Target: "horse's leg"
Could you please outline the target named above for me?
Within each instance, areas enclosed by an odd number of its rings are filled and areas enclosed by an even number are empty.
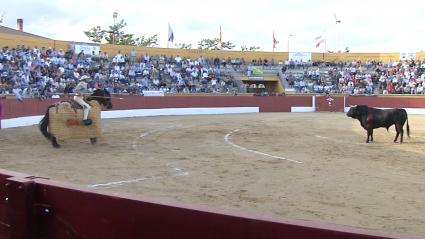
[[[56,137],[52,137],[52,146],[55,148],[60,148],[60,146],[57,142],[57,141]]]
[[[97,144],[97,138],[90,138],[91,144],[93,145]]]

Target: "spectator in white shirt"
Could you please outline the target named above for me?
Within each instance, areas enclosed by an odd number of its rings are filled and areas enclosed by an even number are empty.
[[[278,65],[281,69],[283,67],[283,63],[282,60],[279,60]]]
[[[306,87],[306,82],[303,80],[301,80],[300,83],[300,89],[304,89],[302,88]]]
[[[208,74],[205,70],[202,74],[202,76],[204,79],[208,79]]]
[[[108,62],[109,60],[109,59],[108,55],[105,51],[102,57],[102,58],[104,62]]]
[[[125,78],[125,77],[122,73],[121,71],[119,74],[119,78],[120,80],[124,80]]]
[[[417,93],[416,90],[416,81],[413,79],[409,81],[408,86],[410,87],[411,91],[410,93],[412,94],[416,94]]]
[[[154,86],[159,86],[159,80],[158,79],[154,79],[153,82],[152,82]]]
[[[61,55],[63,57],[65,54],[61,48],[57,53],[57,54],[60,58]]]
[[[175,61],[178,66],[181,66],[182,65],[181,60],[181,58],[178,54],[175,58]]]
[[[63,74],[64,74],[65,70],[63,66],[61,64],[58,68],[59,71]]]
[[[100,71],[96,73],[94,77],[95,80],[100,80],[103,76],[101,72]]]
[[[132,79],[136,80],[136,74],[134,70],[132,69],[130,69],[128,73],[130,80]]]
[[[118,71],[115,71],[110,74],[110,78],[112,81],[116,81],[120,78],[119,77]]]
[[[57,58],[57,63],[60,65],[64,65],[65,63],[65,58],[63,56],[59,56],[59,58]]]
[[[149,75],[149,71],[146,67],[143,71],[142,75],[145,76]]]
[[[416,91],[417,94],[422,94],[423,96],[424,92],[424,88],[421,83],[419,83],[417,88]]]
[[[80,75],[74,68],[73,73],[74,74],[72,74],[74,79],[77,80],[79,80],[80,76]]]

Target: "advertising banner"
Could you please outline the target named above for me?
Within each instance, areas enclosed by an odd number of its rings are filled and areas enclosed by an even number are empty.
[[[253,77],[251,76],[247,78],[249,79],[247,80],[264,80],[264,77],[260,76]]]
[[[148,97],[155,96],[164,96],[164,92],[162,91],[143,91],[143,95]]]
[[[86,43],[76,42],[75,45],[75,54],[77,54],[81,52],[82,51],[84,51],[84,54],[89,54],[91,55],[93,50],[96,53],[94,54],[98,54],[100,50],[100,45],[95,43]]]
[[[290,52],[289,55],[289,60],[293,59],[291,60],[296,61],[301,61],[306,62],[312,59],[312,54],[307,52],[308,53],[298,52]]]
[[[416,53],[400,53],[400,60],[407,60],[416,59]]]

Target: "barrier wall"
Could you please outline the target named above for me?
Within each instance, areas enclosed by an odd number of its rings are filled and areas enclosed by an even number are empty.
[[[63,183],[5,170],[0,170],[0,201],[0,238],[136,238],[184,238],[188,239],[231,238],[317,238],[335,239],[368,238],[425,238],[423,236],[361,228],[318,222],[272,216],[267,216],[244,212],[196,205],[123,193],[90,188]]]
[[[334,95],[330,97],[310,95],[296,95],[261,97],[262,96],[241,96],[233,97],[229,95],[210,96],[206,95],[202,96],[178,95],[159,97],[127,96],[118,96],[123,99],[112,99],[113,110],[152,109],[175,108],[199,108],[222,107],[259,107],[259,112],[301,112],[303,108],[307,109],[303,112],[316,111],[323,111],[344,112],[346,107],[352,104],[364,104],[372,107],[385,108],[407,108],[408,112],[413,109],[418,109],[411,112],[414,113],[421,109],[425,108],[425,97],[419,96],[388,97],[376,96],[356,96]],[[24,102],[14,99],[2,99],[4,116],[1,119],[7,119],[28,116],[36,116],[45,114],[48,106],[66,98],[58,99],[49,99],[44,100],[36,99],[25,99]]]
[[[146,109],[173,108],[177,108],[230,107],[260,107],[260,112],[291,112],[291,107],[312,107],[312,96],[296,97],[261,97],[243,96],[233,97],[229,95],[217,96],[189,96],[181,95],[179,96],[153,97],[133,96],[118,96],[123,99],[112,99],[113,110]],[[49,98],[44,100],[36,99],[25,99],[24,102],[14,99],[2,99],[4,112],[3,119],[15,118],[19,117],[41,115],[45,114],[48,106],[63,99],[53,99]]]

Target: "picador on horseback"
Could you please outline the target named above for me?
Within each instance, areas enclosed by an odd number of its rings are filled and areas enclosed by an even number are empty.
[[[87,76],[85,75],[81,77],[80,80],[79,84],[76,86],[75,91],[74,101],[76,102],[83,107],[83,125],[90,125],[92,124],[92,120],[88,119],[88,115],[91,108],[91,106],[87,103],[84,100],[87,90],[87,84],[90,78]]]
[[[96,89],[91,95],[87,97],[87,101],[84,100],[87,90],[87,82],[91,79],[87,76],[83,76],[80,83],[77,86],[75,90],[76,94],[73,100],[58,102],[48,107],[46,114],[40,122],[40,130],[45,137],[52,142],[52,146],[56,148],[60,148],[60,146],[57,142],[57,139],[63,140],[67,139],[86,138],[90,138],[92,144],[96,144],[97,138],[101,137],[100,113],[102,104],[108,109],[112,109],[111,97],[110,93],[105,89]]]

